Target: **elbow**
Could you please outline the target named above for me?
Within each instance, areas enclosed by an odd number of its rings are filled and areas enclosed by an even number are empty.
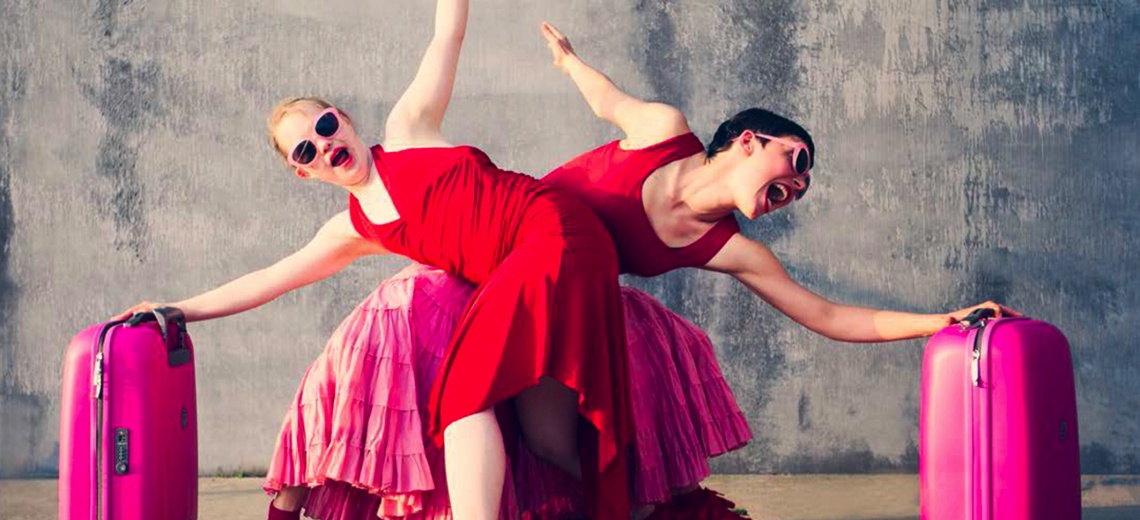
[[[834,304],[829,302],[822,305],[817,314],[817,319],[812,323],[808,324],[808,328],[820,335],[834,341],[848,341],[848,335],[844,333],[843,326],[840,322],[839,317],[839,308]]]
[[[863,314],[856,308],[828,302],[825,307],[820,313],[821,317],[819,328],[816,332],[825,337],[834,341],[848,343],[868,343],[881,341],[880,335],[875,329],[875,325],[872,318]]]
[[[248,281],[253,289],[250,309],[255,308],[273,301],[283,294],[295,288],[295,283],[279,267],[280,263],[251,273]]]

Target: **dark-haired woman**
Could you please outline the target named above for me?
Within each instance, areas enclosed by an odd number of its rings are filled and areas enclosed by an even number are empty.
[[[733,213],[754,219],[792,204],[807,192],[816,158],[814,142],[803,126],[759,107],[744,110],[721,124],[706,147],[691,132],[684,114],[672,106],[632,98],[577,56],[567,38],[547,22],[540,29],[552,53],[554,64],[572,79],[595,114],[619,127],[626,137],[585,153],[547,174],[544,181],[579,194],[598,213],[614,238],[622,272],[649,277],[682,267],[693,267],[730,274],[769,304],[803,326],[830,339],[849,342],[884,342],[928,336],[961,319],[978,306],[992,308],[1001,315],[1019,314],[992,301],[944,314],[915,314],[848,306],[829,301],[794,282],[767,246],[741,234]],[[749,437],[733,436],[740,430],[730,423],[687,424],[700,435],[704,452],[687,451],[675,446],[647,446],[641,440],[649,438],[666,445],[676,436],[646,431],[655,427],[674,432],[686,428],[683,420],[660,425],[665,403],[659,402],[661,382],[647,395],[645,375],[646,345],[636,343],[644,327],[685,326],[684,319],[658,308],[655,322],[640,321],[631,310],[630,290],[624,288],[635,425],[635,501],[645,505],[662,495],[653,483],[667,480],[675,497],[659,510],[670,518],[732,518],[727,502],[706,490],[695,489],[699,481],[673,477],[696,473],[703,478],[708,472],[706,459],[743,444]],[[704,379],[723,380],[708,341],[680,341],[647,346],[694,361]],[[650,453],[673,452],[651,479],[638,466]],[[738,409],[730,394],[718,393],[712,406],[718,409]],[[649,310],[657,304],[644,295],[636,301]],[[682,402],[680,406],[699,407],[701,402]]]

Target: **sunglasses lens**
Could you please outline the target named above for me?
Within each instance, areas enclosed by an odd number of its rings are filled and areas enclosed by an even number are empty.
[[[810,164],[810,160],[806,151],[797,150],[793,158],[794,163],[793,166],[796,173],[801,175],[808,171]]]
[[[304,140],[295,147],[291,156],[293,161],[302,165],[306,165],[313,161],[317,153],[316,147],[312,141]]]
[[[334,136],[339,129],[339,121],[335,113],[329,112],[320,117],[315,124],[315,131],[319,136],[328,138]]]

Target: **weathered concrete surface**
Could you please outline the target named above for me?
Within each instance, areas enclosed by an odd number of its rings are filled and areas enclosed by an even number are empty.
[[[915,475],[715,475],[703,484],[723,493],[756,520],[918,520],[918,481]],[[261,480],[254,478],[204,478],[199,481],[199,518],[226,520],[257,519],[264,517],[267,499],[261,488]],[[1140,516],[1140,481],[1133,477],[1085,477],[1082,495],[1083,520],[1134,520]],[[56,517],[57,500],[55,480],[0,480],[0,518],[7,520],[48,520]]]
[[[1140,6],[1134,2],[803,0],[661,0],[522,3],[492,0],[476,3],[446,130],[458,141],[479,144],[504,167],[538,173],[617,134],[590,114],[569,82],[551,66],[536,26],[544,18],[559,23],[585,57],[634,93],[682,106],[702,138],[724,117],[748,105],[770,106],[800,119],[816,136],[820,154],[811,195],[791,210],[745,225],[746,232],[769,243],[798,280],[838,302],[936,312],[994,298],[1058,324],[1072,340],[1077,372],[1084,470],[1095,473],[1140,473],[1140,355],[1134,347],[1138,302],[1137,257],[1140,110]],[[172,301],[271,263],[301,245],[346,199],[337,190],[295,181],[265,144],[262,119],[276,100],[290,94],[324,94],[349,110],[367,135],[378,135],[381,119],[412,75],[430,30],[431,8],[423,1],[225,2],[4,0],[0,10],[0,475],[53,475],[57,469],[59,367],[63,348],[72,333],[142,298]],[[828,472],[913,471],[916,467],[919,342],[857,347],[833,343],[802,330],[725,276],[687,271],[648,281],[631,279],[708,330],[757,437],[751,446],[715,462],[720,472]],[[237,318],[193,325],[198,351],[202,472],[255,471],[265,466],[279,421],[301,374],[342,316],[380,280],[403,265],[399,259],[364,262],[335,278]]]

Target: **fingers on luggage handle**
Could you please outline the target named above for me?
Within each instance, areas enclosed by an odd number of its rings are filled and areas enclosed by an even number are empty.
[[[146,322],[153,321],[157,322],[167,347],[169,365],[173,367],[188,363],[191,359],[190,351],[184,344],[183,337],[186,331],[184,315],[181,310],[174,307],[158,307],[149,312],[137,312],[126,321],[126,326],[134,326]]]
[[[960,321],[963,331],[974,327],[984,322],[984,320],[995,318],[996,313],[993,309],[985,307],[979,307]]]

